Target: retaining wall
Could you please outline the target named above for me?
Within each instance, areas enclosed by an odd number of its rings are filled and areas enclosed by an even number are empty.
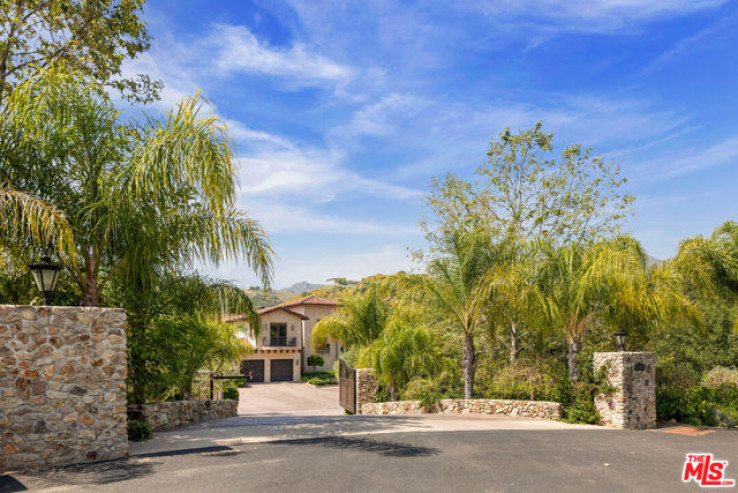
[[[363,415],[395,415],[418,414],[431,412],[442,414],[463,414],[461,413],[503,415],[547,419],[562,419],[562,404],[553,402],[482,399],[442,399],[433,405],[430,410],[424,409],[420,401],[401,401],[377,403],[364,403],[361,409]]]
[[[237,416],[238,402],[234,400],[188,400],[132,405],[128,405],[128,413],[133,418],[143,418],[153,431],[172,428],[205,420]]]

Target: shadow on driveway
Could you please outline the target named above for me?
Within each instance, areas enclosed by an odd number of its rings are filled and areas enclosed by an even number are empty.
[[[350,449],[371,452],[390,457],[426,457],[440,454],[440,449],[421,446],[415,446],[387,441],[380,441],[374,438],[350,438],[333,436],[335,437],[324,437],[305,439],[273,441],[268,443],[272,445],[286,444],[289,445],[319,445],[334,449]]]

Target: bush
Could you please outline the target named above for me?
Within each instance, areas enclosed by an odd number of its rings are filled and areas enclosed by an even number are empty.
[[[223,384],[223,399],[239,401],[240,398],[239,387],[245,385],[246,381],[244,380],[226,380]]]
[[[738,423],[738,387],[729,383],[718,387],[695,386],[686,390],[679,388],[668,387],[657,389],[656,403],[657,407],[657,416],[660,421],[674,420],[678,422],[696,426],[714,426],[735,427]]]
[[[318,366],[322,367],[325,363],[323,358],[321,356],[317,355],[312,355],[307,358],[307,365],[311,367],[313,367],[313,372],[315,373]]]
[[[238,402],[240,397],[238,388],[229,387],[229,388],[224,389],[223,394],[223,399],[230,400],[234,400]]]
[[[151,438],[152,433],[150,427],[145,421],[141,420],[135,420],[129,419],[127,422],[127,426],[128,438],[130,441],[134,441],[138,442],[145,441]]]

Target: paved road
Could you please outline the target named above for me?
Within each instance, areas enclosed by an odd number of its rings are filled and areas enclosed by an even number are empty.
[[[698,491],[697,486],[680,483],[680,475],[685,453],[698,451],[713,452],[717,458],[729,460],[728,477],[738,478],[738,432],[721,431],[701,436],[683,436],[655,431],[635,432],[582,429],[556,430],[519,430],[500,429],[483,431],[412,432],[319,437],[234,445],[206,450],[133,457],[120,461],[64,468],[46,472],[0,479],[0,492],[19,491],[23,488],[48,491],[200,492],[257,491],[548,491]]]
[[[303,382],[284,382],[282,383],[273,383],[251,384],[246,388],[240,389],[239,415],[246,416],[254,416],[305,415],[318,416],[343,415],[343,410],[339,405],[338,385],[315,387]]]

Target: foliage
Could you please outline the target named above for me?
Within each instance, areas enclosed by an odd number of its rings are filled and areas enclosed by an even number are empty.
[[[422,377],[432,374],[438,367],[437,344],[429,330],[421,327],[419,314],[405,309],[395,309],[385,329],[379,337],[367,348],[364,356],[373,369],[377,378],[388,386],[392,400],[398,400],[399,392],[413,377]]]
[[[0,22],[4,28],[0,32],[0,106],[13,87],[53,64],[63,62],[84,76],[87,81],[97,85],[105,85],[115,88],[130,100],[144,102],[156,99],[162,84],[141,73],[133,78],[121,77],[122,64],[127,59],[132,59],[149,48],[150,41],[145,22],[140,18],[145,0],[98,0],[93,2],[77,0],[64,1],[50,0],[25,1],[9,0],[0,0]]]
[[[240,396],[239,388],[246,384],[246,379],[242,380],[226,380],[223,384],[223,399],[232,400],[239,402]]]
[[[227,367],[237,362],[248,353],[248,346],[235,337],[233,326],[195,318],[173,318],[159,318],[146,335],[147,357],[148,367],[152,377],[149,381],[147,397],[152,400],[165,400],[172,398],[187,400],[191,398],[195,379],[199,370],[206,368],[211,369],[223,366]]]
[[[114,277],[143,289],[158,272],[185,268],[196,260],[213,261],[242,256],[266,282],[271,273],[271,250],[265,235],[258,224],[233,207],[235,195],[235,170],[226,128],[220,120],[211,115],[201,115],[202,97],[187,98],[163,120],[149,118],[144,123],[133,125],[119,123],[118,114],[105,93],[88,84],[82,76],[63,67],[53,67],[21,83],[8,98],[9,107],[0,150],[3,157],[0,179],[9,189],[21,191],[53,205],[63,214],[74,232],[74,262],[65,262],[69,272],[80,285],[85,305],[96,306],[100,301],[100,293]]]
[[[318,372],[301,375],[301,380],[310,384],[318,386],[328,385],[337,383],[336,378],[336,373],[332,371],[327,372]]]
[[[442,180],[435,179],[431,185],[432,190],[426,199],[434,220],[421,223],[433,248],[442,247],[449,234],[459,231],[482,232],[495,239],[544,237],[569,242],[595,239],[618,231],[621,221],[631,213],[632,196],[620,194],[619,189],[626,181],[620,174],[620,168],[579,145],[566,147],[557,160],[553,152],[553,134],[546,134],[540,121],[534,128],[514,133],[506,127],[496,140],[491,140],[487,156],[488,160],[476,170],[477,181],[472,183],[450,174]]]
[[[343,300],[342,306],[337,309],[335,313],[320,320],[313,329],[311,337],[314,352],[318,342],[330,337],[339,341],[347,348],[369,346],[383,331],[388,318],[389,304],[380,297],[376,289],[372,288],[365,293]]]
[[[132,441],[138,442],[145,441],[151,438],[152,433],[149,424],[142,420],[127,419],[127,427],[128,439]]]
[[[727,384],[717,387],[694,386],[686,390],[677,388],[662,387],[657,390],[656,402],[658,420],[665,421],[673,419],[679,422],[697,426],[720,426],[733,427],[738,426],[738,386]]]
[[[307,358],[307,365],[313,367],[313,373],[317,372],[316,371],[316,367],[320,366],[322,367],[325,363],[323,358],[319,355],[312,355]]]

